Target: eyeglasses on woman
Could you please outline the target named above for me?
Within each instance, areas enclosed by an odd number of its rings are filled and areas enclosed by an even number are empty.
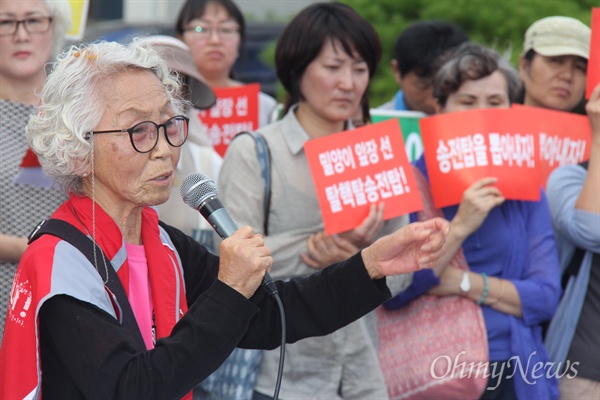
[[[93,134],[102,134],[111,133],[128,132],[130,137],[131,144],[136,151],[140,153],[147,153],[153,150],[158,143],[160,127],[164,129],[165,137],[169,145],[173,147],[179,147],[183,145],[187,139],[188,133],[189,118],[182,116],[174,116],[162,124],[157,124],[151,121],[147,121],[141,122],[128,129],[93,131],[87,132],[85,139],[89,140]]]
[[[22,24],[26,31],[31,34],[34,33],[42,33],[47,32],[52,22],[52,17],[48,16],[36,16],[20,20],[14,19],[0,19],[0,36],[4,36],[13,35],[18,29],[20,24]]]

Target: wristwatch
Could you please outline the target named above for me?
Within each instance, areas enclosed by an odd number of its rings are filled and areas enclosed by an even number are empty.
[[[462,279],[460,284],[460,288],[463,293],[467,293],[469,292],[471,288],[471,284],[469,274],[467,271],[464,271],[463,274]]]

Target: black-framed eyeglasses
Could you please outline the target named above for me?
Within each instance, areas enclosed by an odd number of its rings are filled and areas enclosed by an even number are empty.
[[[147,153],[153,150],[157,145],[159,137],[159,131],[161,127],[164,129],[165,137],[169,145],[173,147],[179,147],[183,145],[187,139],[188,133],[189,118],[182,116],[174,116],[162,124],[157,124],[151,121],[146,121],[139,123],[128,129],[97,131],[92,131],[87,133],[86,139],[90,139],[92,134],[98,134],[128,132],[130,137],[131,143],[134,149],[140,153]]]
[[[215,27],[196,25],[186,27],[183,32],[190,32],[194,34],[194,37],[200,40],[206,40],[212,36],[213,32],[217,34],[223,41],[230,41],[239,36],[240,30],[238,27],[228,26],[219,26]]]
[[[33,16],[28,18],[20,20],[12,19],[0,19],[0,36],[4,36],[13,35],[17,31],[20,24],[24,24],[23,25],[25,29],[28,33],[42,33],[47,32],[49,28],[53,19],[51,16]]]

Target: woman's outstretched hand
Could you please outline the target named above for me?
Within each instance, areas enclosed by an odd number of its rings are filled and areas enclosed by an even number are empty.
[[[413,272],[425,268],[432,268],[436,266],[443,254],[443,245],[450,228],[450,222],[442,218],[434,218],[426,221],[413,223],[403,227],[391,234],[380,238],[368,247],[362,250],[361,254],[366,268],[372,279],[377,279],[386,276]]]

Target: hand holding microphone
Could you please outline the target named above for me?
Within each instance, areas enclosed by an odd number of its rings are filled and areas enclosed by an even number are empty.
[[[264,246],[264,240],[262,236],[254,233],[251,227],[245,227],[238,229],[218,198],[215,183],[208,177],[200,173],[194,173],[187,176],[182,182],[180,189],[183,200],[187,205],[199,211],[215,230],[224,240],[220,248],[220,256],[219,279],[248,298],[254,294],[261,281],[271,295],[275,294],[277,290],[268,272],[271,267],[273,261],[270,255],[270,249]]]
[[[272,261],[269,248],[264,246],[264,241],[262,237],[254,233],[251,227],[245,226],[236,231],[223,242],[220,248],[220,263],[218,279],[235,289],[247,298],[250,298],[261,284],[264,276],[271,267]]]

